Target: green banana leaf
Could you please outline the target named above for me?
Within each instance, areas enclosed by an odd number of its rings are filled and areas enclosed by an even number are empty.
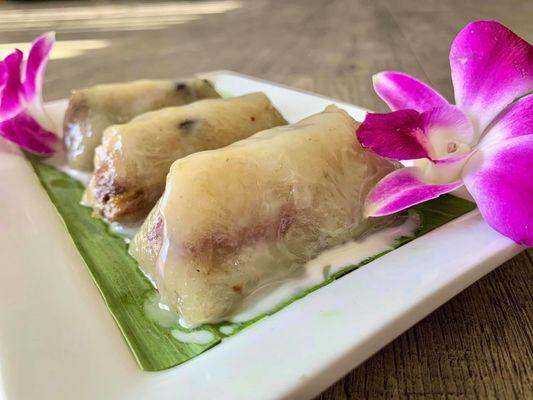
[[[231,333],[223,334],[219,329],[223,324],[203,325],[195,330],[209,331],[212,335],[212,340],[206,344],[183,343],[175,338],[172,332],[182,328],[175,323],[164,324],[151,318],[147,309],[158,297],[158,292],[138,267],[136,261],[129,256],[124,239],[111,232],[106,223],[91,216],[91,210],[78,204],[85,189],[79,182],[34,156],[27,154],[29,159],[39,179],[59,213],[103,298],[137,361],[141,368],[148,371],[159,371],[178,365],[196,356],[221,342],[225,337],[233,335],[267,315],[271,315],[307,294],[353,270],[381,256],[390,250],[374,256],[356,265],[346,267],[323,283],[301,293],[275,309],[250,321],[231,325]],[[394,244],[396,248],[474,209],[475,204],[449,195],[412,207],[422,220],[419,229],[414,238],[401,238]]]

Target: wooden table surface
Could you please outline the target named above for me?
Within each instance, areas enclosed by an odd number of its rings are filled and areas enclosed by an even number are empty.
[[[375,110],[385,110],[384,104],[372,93],[371,76],[378,71],[390,69],[403,71],[425,80],[451,100],[452,91],[448,61],[449,46],[458,30],[470,21],[481,19],[497,19],[531,42],[533,37],[533,2],[528,0],[386,1],[359,0],[349,1],[310,0],[306,1],[241,0],[165,4],[152,3],[139,7],[132,2],[112,5],[108,2],[62,3],[6,3],[0,6],[0,43],[26,42],[41,31],[56,29],[60,42],[57,46],[59,59],[50,61],[44,93],[47,100],[65,97],[71,88],[104,82],[130,80],[140,78],[173,78],[216,69],[229,69],[316,92]],[[392,398],[427,399],[492,398],[496,399],[533,398],[533,274],[532,251],[527,251],[517,256],[463,292],[409,330],[323,393],[319,399],[351,399]],[[61,10],[57,7],[79,7]]]

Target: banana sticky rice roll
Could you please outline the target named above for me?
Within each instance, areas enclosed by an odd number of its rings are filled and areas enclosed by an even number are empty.
[[[125,123],[140,114],[165,107],[187,104],[200,99],[221,97],[214,88],[211,82],[201,79],[191,79],[184,81],[140,80],[126,83],[104,84],[72,92],[64,119],[63,134],[68,163],[73,168],[92,171],[94,150],[100,143],[104,129],[111,125]]]
[[[166,108],[141,115],[126,124],[112,126],[105,130],[102,143],[95,151],[95,169],[83,199],[84,204],[93,207],[96,213],[112,221],[125,222],[132,222],[146,216],[164,191],[166,175],[174,161],[195,152],[219,148],[248,137],[262,130],[285,124],[285,120],[263,93],[253,93],[247,95],[225,99],[210,99],[198,101],[184,106]]]
[[[353,238],[376,224],[376,219],[363,218],[363,203],[367,194],[378,180],[396,168],[395,164],[360,146],[355,137],[358,124],[345,111],[330,105],[323,111],[292,125],[270,129],[221,149],[197,153],[174,162],[168,175],[164,194],[132,241],[130,252],[144,270],[156,283],[164,301],[179,312],[184,321],[192,325],[223,320],[245,296],[266,283],[282,279],[323,250]]]

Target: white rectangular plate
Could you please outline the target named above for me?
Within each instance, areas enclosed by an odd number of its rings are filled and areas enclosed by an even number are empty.
[[[167,371],[152,373],[142,372],[136,364],[53,206],[24,158],[8,144],[0,142],[0,294],[0,399],[87,399],[306,399],[317,394],[422,318],[500,264],[523,249],[490,229],[476,210],[390,253],[294,303],[192,360]],[[221,89],[236,95],[263,90],[291,123],[318,111],[334,102],[360,121],[366,110],[342,102],[230,72],[222,71],[204,74]]]

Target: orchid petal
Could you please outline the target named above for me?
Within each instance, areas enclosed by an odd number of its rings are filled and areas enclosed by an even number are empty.
[[[440,185],[431,184],[424,181],[421,176],[421,171],[415,167],[410,167],[397,170],[391,173],[378,182],[374,188],[369,194],[365,202],[365,216],[372,216],[374,217],[392,214],[428,200],[438,197],[443,194],[450,192],[462,186],[461,181]]]
[[[37,154],[48,155],[54,153],[56,144],[58,140],[57,136],[53,133],[48,131],[43,128],[29,115],[25,112],[21,112],[14,117],[10,119],[0,122],[0,136],[15,143],[20,147],[24,149]]]
[[[363,147],[369,148],[383,157],[399,160],[409,160],[423,158],[429,158],[429,144],[426,136],[420,126],[420,115],[417,111],[408,109],[383,114],[373,113],[368,113],[365,119],[356,132],[359,141]]]
[[[448,101],[437,92],[429,86],[413,77],[399,72],[389,71],[384,71],[373,76],[373,81],[374,89],[381,99],[385,101],[391,109],[393,111],[404,109],[412,109],[421,112],[448,104]]]
[[[7,82],[8,75],[7,74],[7,69],[3,61],[0,61],[0,94]]]
[[[479,148],[502,142],[509,138],[531,134],[533,134],[533,94],[530,94],[509,105],[496,119],[490,127],[488,131],[479,144]]]
[[[494,145],[482,148],[471,157],[464,170],[465,175],[464,180],[466,187],[474,198],[484,219],[492,228],[520,244],[533,246],[533,181],[530,176],[533,169],[533,135],[526,135],[511,138]]]
[[[55,32],[49,32],[35,39],[30,50],[28,58],[25,65],[25,76],[23,86],[24,97],[27,102],[31,102],[36,97],[38,97],[40,102],[43,79],[44,74],[48,60],[50,54],[55,41]]]
[[[446,104],[421,113],[414,110],[401,110],[385,114],[375,114],[369,113],[357,131],[357,137],[363,146],[371,149],[381,156],[398,160],[410,160],[424,158],[435,160],[456,156],[468,151],[470,147],[465,143],[470,143],[473,138],[473,128],[467,116],[455,106]]]
[[[480,135],[490,122],[511,102],[533,90],[533,47],[527,42],[499,23],[492,21],[479,21],[467,25],[456,37],[451,47],[450,54],[450,60],[456,103],[473,121],[476,131]]]
[[[0,121],[1,121],[11,118],[20,112],[24,107],[20,98],[20,89],[21,85],[20,78],[20,72],[23,59],[23,55],[21,51],[17,49],[11,53],[3,60],[4,70],[4,79],[3,88],[0,94]]]

